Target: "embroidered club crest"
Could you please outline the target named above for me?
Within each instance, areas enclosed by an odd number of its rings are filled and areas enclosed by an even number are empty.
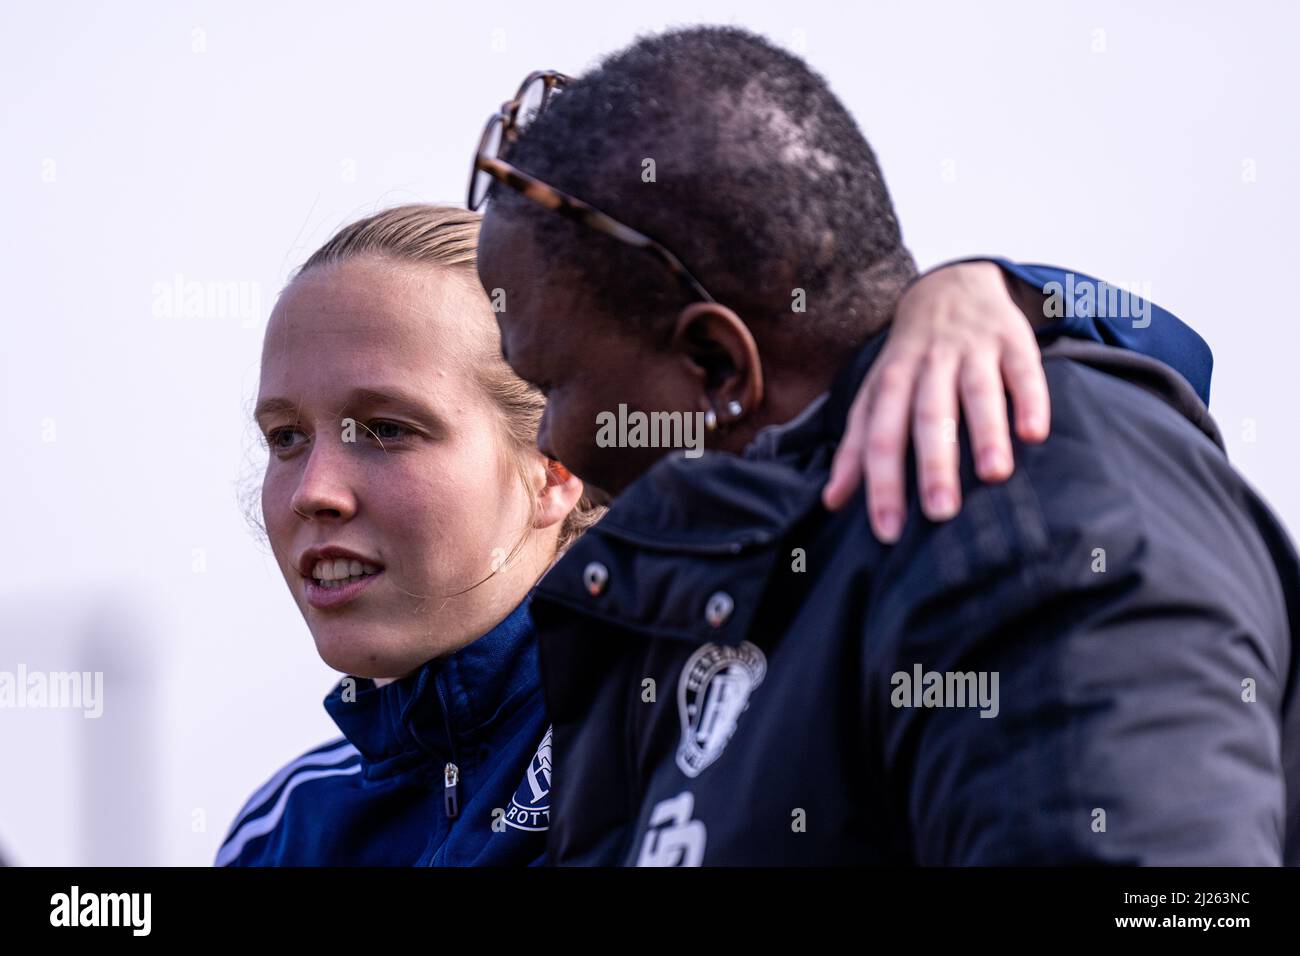
[[[543,831],[549,828],[549,797],[551,781],[552,747],[552,731],[549,726],[525,774],[524,779],[516,791],[505,814],[505,823],[514,828],[527,831]]]
[[[683,668],[678,688],[678,700],[682,729],[682,739],[676,755],[677,765],[686,776],[694,778],[717,759],[735,732],[739,718],[747,707],[750,695],[764,680],[767,660],[761,650],[747,640],[737,646],[712,643],[703,645],[689,659]]]

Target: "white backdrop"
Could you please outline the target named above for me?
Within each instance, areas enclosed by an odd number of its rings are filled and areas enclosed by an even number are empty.
[[[256,471],[255,435],[247,425],[266,315],[286,275],[341,223],[405,200],[462,202],[470,155],[485,119],[533,67],[577,71],[646,30],[700,22],[737,22],[805,54],[851,108],[877,151],[919,264],[982,251],[1061,264],[1142,287],[1202,333],[1217,356],[1212,405],[1232,457],[1294,530],[1300,530],[1295,418],[1297,214],[1300,210],[1295,4],[1263,2],[883,3],[752,2],[558,3],[155,3],[6,5],[0,17],[3,334],[3,527],[12,564],[0,580],[0,669],[104,670],[104,716],[94,721],[74,711],[0,710],[0,854],[19,864],[207,864],[241,801],[283,762],[337,733],[319,703],[336,677],[323,665],[272,561],[244,524],[235,496],[240,477]],[[208,297],[186,303],[191,282]]]

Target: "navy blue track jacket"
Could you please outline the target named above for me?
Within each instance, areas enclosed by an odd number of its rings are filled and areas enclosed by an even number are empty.
[[[216,865],[264,866],[275,865],[534,865],[542,862],[549,812],[550,736],[540,694],[534,632],[526,601],[486,635],[451,655],[431,661],[402,679],[378,688],[367,678],[343,678],[326,698],[324,705],[345,736],[302,755],[282,769],[252,796],[235,820],[217,856]]]

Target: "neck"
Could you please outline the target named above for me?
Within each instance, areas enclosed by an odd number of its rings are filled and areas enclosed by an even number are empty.
[[[831,368],[827,375],[814,378],[806,376],[774,376],[769,379],[762,403],[753,413],[744,415],[738,423],[721,431],[713,447],[719,450],[739,454],[753,441],[759,431],[768,426],[785,424],[795,418],[812,402],[830,386],[831,377],[836,370]]]

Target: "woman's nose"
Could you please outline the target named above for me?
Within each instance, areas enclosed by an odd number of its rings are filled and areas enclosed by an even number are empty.
[[[350,518],[356,511],[357,501],[350,475],[346,453],[337,437],[332,436],[333,442],[328,438],[314,441],[291,501],[292,510],[303,518],[335,520]]]

